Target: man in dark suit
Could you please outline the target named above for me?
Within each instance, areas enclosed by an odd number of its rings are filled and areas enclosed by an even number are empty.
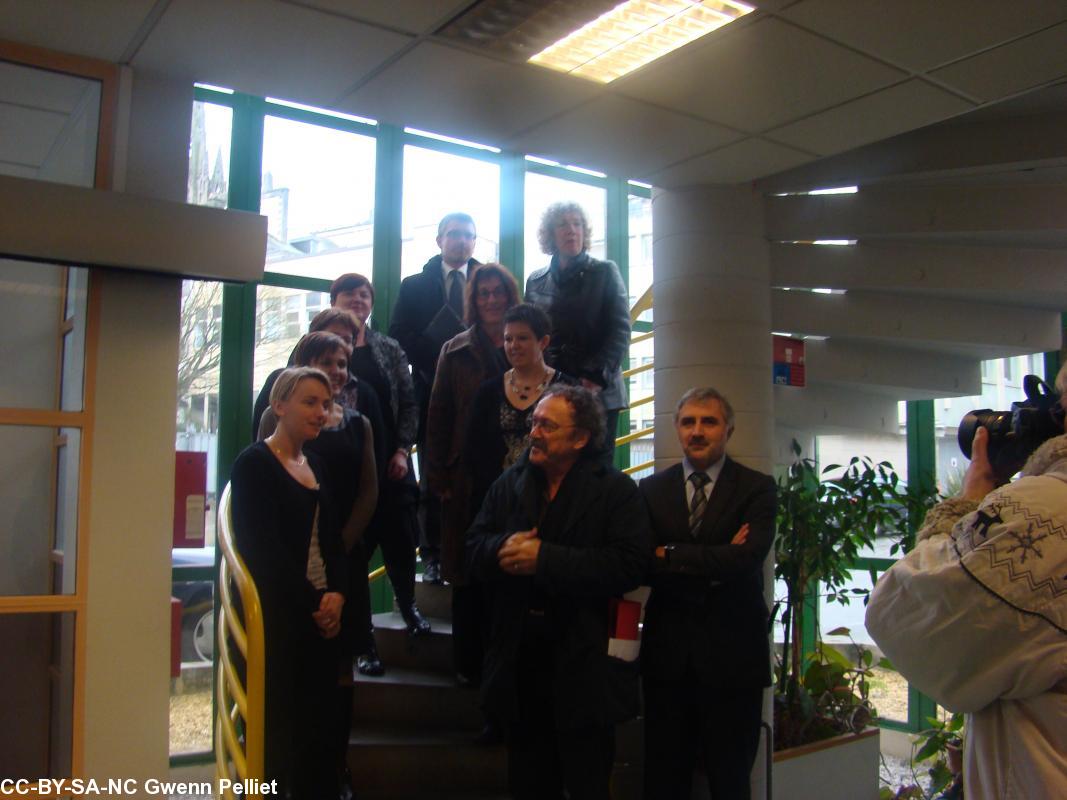
[[[446,214],[439,224],[436,242],[441,251],[425,264],[421,272],[403,279],[392,316],[388,334],[399,342],[411,363],[416,399],[419,406],[419,427],[416,441],[421,448],[425,440],[425,426],[430,393],[442,344],[466,327],[463,323],[465,286],[470,272],[479,265],[472,257],[476,239],[476,229],[473,218],[464,212]],[[420,555],[424,564],[424,581],[440,584],[440,501],[428,488],[424,476],[420,483],[424,539]]]
[[[734,413],[727,399],[714,389],[704,388],[686,391],[676,408],[675,428],[685,456],[684,461],[641,481],[640,489],[650,513],[656,546],[641,654],[645,704],[645,798],[690,798],[692,776],[698,755],[703,762],[713,800],[748,800],[750,774],[759,745],[763,690],[771,683],[767,608],[763,593],[762,565],[774,539],[776,489],[772,477],[742,466],[725,455],[725,447],[734,429]]]

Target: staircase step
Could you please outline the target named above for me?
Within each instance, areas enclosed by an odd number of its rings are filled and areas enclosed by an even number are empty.
[[[364,726],[383,725],[410,726],[414,730],[425,729],[467,731],[472,737],[480,731],[484,721],[478,707],[478,690],[457,687],[451,674],[401,667],[388,667],[385,676],[375,678],[356,674],[354,678],[353,711],[353,726],[357,731]]]
[[[501,746],[476,745],[470,732],[430,730],[382,725],[365,728],[357,727],[350,736],[348,759],[357,795],[360,799],[389,798],[401,799],[435,797],[486,797],[507,796],[507,751]]]
[[[387,672],[394,667],[414,668],[447,673],[453,670],[453,653],[450,620],[427,616],[433,630],[427,635],[412,637],[408,635],[405,623],[399,613],[394,612],[373,615],[372,620],[374,626],[376,646]]]
[[[452,588],[450,584],[434,584],[424,583],[421,574],[416,577],[415,592],[416,603],[424,615],[448,620],[452,619]]]

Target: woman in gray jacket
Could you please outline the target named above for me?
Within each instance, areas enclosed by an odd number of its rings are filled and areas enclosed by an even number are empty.
[[[582,385],[597,394],[605,410],[607,429],[601,452],[606,463],[611,462],[619,412],[629,404],[621,364],[628,351],[631,334],[628,295],[616,263],[592,258],[587,252],[591,236],[591,228],[585,211],[573,201],[550,205],[542,217],[537,237],[542,251],[551,257],[550,265],[535,272],[527,279],[525,300],[548,312],[552,326],[551,341],[545,353],[546,363],[580,380]]]

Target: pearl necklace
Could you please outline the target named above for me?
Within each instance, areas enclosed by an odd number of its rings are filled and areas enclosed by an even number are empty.
[[[514,368],[508,371],[508,385],[521,401],[525,401],[529,399],[529,395],[532,389],[540,394],[548,384],[551,378],[554,374],[554,371],[546,371],[543,375],[543,380],[535,387],[529,385],[523,386],[521,391],[515,380],[515,372]]]

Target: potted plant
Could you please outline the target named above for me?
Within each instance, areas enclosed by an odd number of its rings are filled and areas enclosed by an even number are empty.
[[[776,670],[774,715],[776,763],[791,759],[790,748],[809,748],[815,742],[843,736],[855,738],[868,724],[875,712],[867,698],[873,658],[869,650],[857,647],[855,663],[835,649],[822,643],[818,634],[818,596],[822,590],[829,601],[846,604],[867,594],[866,590],[848,587],[851,570],[862,550],[871,547],[879,534],[897,535],[890,552],[899,552],[905,543],[908,520],[930,502],[928,497],[905,486],[889,462],[875,463],[868,458],[853,457],[847,466],[831,464],[819,473],[813,460],[802,457],[800,445],[793,441],[794,462],[779,479],[775,575],[785,586],[786,595],[775,604],[775,617],[782,619],[783,643]],[[805,616],[815,622],[814,647],[804,653],[802,629]],[[877,754],[870,782],[877,792]],[[830,633],[847,634],[845,628]]]

